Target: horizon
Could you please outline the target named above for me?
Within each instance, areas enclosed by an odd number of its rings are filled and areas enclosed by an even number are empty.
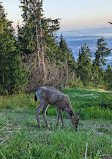
[[[57,32],[56,32],[59,37],[61,34],[65,37],[75,37],[79,36],[77,37],[86,36],[93,36],[107,38],[112,38],[112,25],[105,27],[99,27],[89,28],[83,29],[85,28],[81,29],[67,30],[62,31],[60,30]]]
[[[44,0],[43,3],[44,16],[48,18],[49,17],[53,19],[58,18],[60,18],[60,31],[66,31],[83,30],[99,28],[103,28],[111,26],[111,25],[107,23],[110,21],[112,21],[112,0],[91,0],[91,2],[88,0],[82,1],[84,0],[79,0],[78,2],[75,0],[70,0],[68,3],[68,0],[61,0],[61,2],[58,0],[53,1],[51,0]],[[20,7],[19,9],[20,4],[19,0],[11,0],[11,2],[8,1],[10,0],[0,0],[2,3],[5,10],[5,13],[7,13],[7,18],[11,21],[13,21],[13,28],[17,30],[16,25],[17,27],[18,21],[21,26],[22,24],[22,16],[21,18],[22,11]]]

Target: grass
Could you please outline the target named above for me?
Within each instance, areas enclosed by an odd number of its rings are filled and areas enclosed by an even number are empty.
[[[65,89],[63,92],[69,96],[71,101],[72,105],[78,108],[88,107],[95,106],[101,106],[102,108],[105,107],[103,108],[108,108],[112,109],[112,95],[111,93],[107,93],[103,92],[95,91],[83,89]]]
[[[24,110],[18,109],[16,110],[4,110],[0,112],[0,118],[3,120],[0,120],[0,158],[7,159],[35,159],[39,158],[43,159],[52,158],[52,159],[56,158],[63,159],[61,158],[74,159],[81,159],[85,157],[86,145],[88,142],[87,153],[87,157],[91,159],[92,158],[101,158],[104,156],[109,155],[107,156],[112,156],[112,122],[110,121],[96,120],[87,120],[85,121],[81,120],[80,123],[78,132],[75,132],[72,127],[69,120],[65,118],[64,120],[65,122],[65,128],[60,127],[58,128],[57,129],[55,125],[56,121],[56,117],[48,116],[48,120],[50,123],[51,128],[49,131],[45,126],[45,124],[42,118],[42,116],[40,116],[42,128],[38,128],[36,125],[35,112],[32,110],[26,109]]]
[[[66,95],[67,93],[69,97],[75,112],[79,111],[80,109],[81,111],[81,117],[82,119],[99,118],[107,119],[111,120],[112,118],[112,93],[108,93],[96,91],[89,90],[83,89],[67,89],[63,91]]]
[[[71,103],[76,114],[80,109],[81,111],[81,119],[89,119],[100,118],[105,119],[112,120],[112,93],[108,93],[95,91],[83,89],[77,89],[71,88],[73,89],[67,89],[63,90],[63,93],[67,94],[70,98]],[[35,109],[36,107],[39,103],[36,104],[34,100],[34,94],[19,94],[21,95],[16,95],[5,97],[0,97],[0,108],[3,109],[15,109],[20,108],[24,109],[26,108]],[[57,113],[55,108],[51,106],[50,106],[47,112],[48,115],[56,115]],[[63,115],[65,116],[64,112]]]
[[[67,89],[62,91],[69,96],[75,112],[78,112],[79,109],[81,109],[81,117],[79,128],[77,133],[73,129],[69,119],[67,119],[64,113],[64,119],[65,125],[64,129],[61,125],[61,121],[58,129],[56,126],[56,110],[52,106],[48,109],[47,113],[47,117],[51,127],[50,130],[45,127],[45,124],[41,115],[40,116],[41,123],[42,127],[38,128],[36,125],[36,121],[35,108],[39,103],[36,104],[34,100],[34,94],[26,94],[15,95],[8,97],[0,97],[0,155],[0,159],[85,159],[83,158],[92,159],[112,159],[112,112],[111,108],[112,104],[112,94],[103,92],[94,91],[90,91],[83,89]]]

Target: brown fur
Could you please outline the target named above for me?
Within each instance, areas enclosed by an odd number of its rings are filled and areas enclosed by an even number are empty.
[[[47,127],[50,128],[49,124],[46,118],[46,112],[49,104],[55,106],[57,111],[57,121],[56,126],[58,126],[59,122],[59,118],[61,119],[62,123],[63,127],[64,126],[63,117],[61,112],[64,111],[66,112],[68,116],[71,121],[72,124],[76,131],[77,131],[77,128],[79,123],[79,119],[80,111],[76,116],[74,113],[68,96],[64,94],[58,90],[52,87],[42,86],[44,87],[41,87],[36,91],[35,96],[35,101],[36,101],[40,100],[40,104],[36,109],[37,121],[37,125],[40,127],[39,113],[41,109],[42,111],[43,117],[45,121]]]

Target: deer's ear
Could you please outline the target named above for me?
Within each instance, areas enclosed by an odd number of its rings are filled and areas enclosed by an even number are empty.
[[[77,116],[79,116],[81,112],[81,109],[77,114]]]
[[[76,117],[73,115],[70,117],[73,119]]]

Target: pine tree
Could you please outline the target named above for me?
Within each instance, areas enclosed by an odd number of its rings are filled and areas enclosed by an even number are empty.
[[[91,55],[90,50],[86,44],[82,46],[81,49],[82,50],[79,50],[78,64],[77,73],[79,79],[83,82],[86,87],[87,84],[88,86],[91,81],[92,75],[91,67],[92,63],[91,65],[91,59],[90,61]]]
[[[21,48],[21,52],[22,50],[23,54],[27,54],[36,53],[38,58],[37,66],[42,69],[41,74],[43,71],[43,75],[45,78],[46,74],[45,59],[47,52],[49,56],[49,52],[50,48],[48,48],[48,46],[52,41],[54,42],[53,36],[53,32],[59,29],[59,23],[58,19],[53,20],[49,18],[44,18],[42,13],[43,11],[43,6],[42,0],[28,0],[30,1],[24,0],[20,0],[21,4],[21,9],[22,7],[23,12],[22,16],[24,21],[24,26],[22,27],[18,27],[18,39],[20,43]],[[51,51],[52,53],[52,50]],[[51,59],[51,56],[50,57]]]
[[[45,50],[46,52],[47,47],[49,47],[52,40],[52,38],[54,42],[54,37],[53,32],[59,29],[59,20],[57,19],[52,20],[51,18],[47,18],[43,17],[42,10],[43,12],[42,4],[42,0],[41,2],[37,0],[30,0],[28,1],[24,0],[20,0],[21,4],[21,9],[22,7],[23,12],[22,16],[24,21],[24,25],[22,27],[18,26],[18,38],[20,42],[21,46],[21,51],[22,49],[23,54],[28,54],[33,53],[37,50],[40,49],[38,45],[39,41],[40,43],[40,31],[42,28],[42,32],[41,34],[43,34],[41,38],[42,39]],[[39,19],[39,7],[41,11],[41,24],[40,24]],[[39,39],[38,41],[37,43],[37,39]],[[40,30],[39,27],[39,25],[40,26]],[[41,7],[38,6],[40,6],[41,4]],[[40,5],[39,4],[40,2]]]
[[[17,92],[21,90],[21,88],[24,89],[25,84],[26,86],[27,78],[24,76],[26,75],[26,71],[22,69],[21,61],[19,57],[17,46],[13,30],[11,22],[6,19],[6,15],[4,12],[3,6],[0,3],[0,13],[2,13],[0,17],[0,29],[1,27],[0,34],[0,93],[3,94],[7,93],[12,94],[13,92]]]
[[[101,38],[99,40],[98,38],[97,45],[97,49],[95,53],[95,58],[94,65],[96,65],[98,67],[103,66],[101,65],[105,66],[107,61],[105,58],[106,57],[109,55],[111,50],[107,48],[107,43],[103,40],[105,39]]]
[[[57,60],[59,60],[63,62],[67,61],[70,54],[71,54],[71,50],[69,49],[65,40],[62,35],[61,33],[59,44],[59,50],[57,54]]]
[[[112,88],[112,66],[108,65],[105,73],[105,79],[104,77],[107,89],[111,90]]]
[[[93,61],[92,72],[93,72],[92,79],[95,86],[99,85],[103,86],[104,84],[104,71],[101,67],[101,66],[105,66],[107,61],[105,57],[106,57],[110,54],[111,50],[107,48],[107,43],[103,40],[105,39],[101,38],[99,40],[98,38],[97,45],[97,49],[95,53],[95,60]]]
[[[70,73],[71,74],[72,71],[72,78],[74,78],[74,76],[76,68],[76,64],[75,59],[70,48],[68,46],[64,38],[63,39],[63,35],[61,33],[59,44],[58,50],[56,56],[57,63],[58,62],[62,62],[64,64],[66,72],[66,77],[68,81],[68,77]]]

